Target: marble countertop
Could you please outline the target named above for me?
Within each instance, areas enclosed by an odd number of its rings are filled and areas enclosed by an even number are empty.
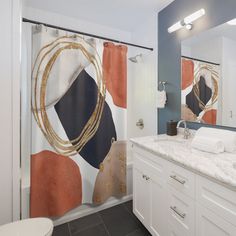
[[[170,161],[172,161],[192,171],[196,172],[219,182],[232,189],[236,191],[236,153],[227,153],[213,154],[196,150],[191,147],[192,138],[187,140],[183,139],[183,135],[181,133],[180,135],[174,136],[161,135],[135,138],[130,139],[131,142],[146,150],[158,155],[159,156]]]

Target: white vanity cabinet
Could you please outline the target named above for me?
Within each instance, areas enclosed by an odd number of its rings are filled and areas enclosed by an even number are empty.
[[[199,236],[235,236],[236,234],[236,227],[231,224],[227,221],[222,218],[221,216],[216,214],[207,208],[204,207],[199,204],[197,204],[196,213],[196,235]]]
[[[134,198],[135,196],[134,205],[134,211],[136,215],[142,223],[148,222],[149,220],[149,210],[150,212],[149,205],[149,183],[146,176],[145,175],[146,170],[146,165],[144,165],[142,169],[142,170],[138,168],[134,168],[133,173],[133,182],[134,180],[133,186]]]
[[[133,210],[135,214],[139,219],[153,235],[157,236],[166,235],[166,198],[166,193],[163,168],[162,164],[162,160],[154,166],[149,160],[143,158],[144,155],[141,149],[139,153],[135,153],[135,157],[133,173]],[[152,154],[149,155],[152,156]]]
[[[138,146],[134,145],[133,148],[134,165],[133,176],[134,185],[133,198],[133,209],[134,213],[149,231],[154,236],[236,236],[236,192],[184,168],[179,165],[169,161],[150,152],[145,150]]]

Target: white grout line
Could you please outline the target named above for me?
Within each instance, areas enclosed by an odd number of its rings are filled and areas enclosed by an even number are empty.
[[[72,236],[72,235],[69,223],[67,223],[70,236]]]
[[[100,214],[98,213],[100,212],[97,213],[102,221],[103,224],[106,231],[109,236],[110,236],[110,234],[105,223],[102,218]]]
[[[104,221],[100,222],[99,222],[89,226],[84,227],[82,230],[79,229],[74,232],[75,233],[77,233],[85,231],[89,229],[97,226],[104,223],[102,222]],[[99,215],[96,213],[93,214],[88,216],[84,216],[87,217],[94,215],[98,215],[100,219],[100,215]],[[69,226],[71,222],[75,220],[73,220],[67,223]],[[79,221],[84,217],[80,218],[77,220]],[[71,236],[72,236],[71,229],[70,232]],[[70,225],[69,228],[70,230]]]

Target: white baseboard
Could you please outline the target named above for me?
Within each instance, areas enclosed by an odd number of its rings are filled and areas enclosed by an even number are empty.
[[[92,207],[89,205],[84,205],[75,209],[68,213],[64,216],[53,221],[54,225],[55,226],[66,223],[79,218],[92,214],[105,209],[112,207],[125,202],[126,202],[133,199],[132,193],[131,195],[128,195],[120,199],[114,198],[110,198],[108,201],[101,205],[100,206]]]

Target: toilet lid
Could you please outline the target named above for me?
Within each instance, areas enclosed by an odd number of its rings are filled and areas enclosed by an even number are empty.
[[[53,224],[51,220],[46,218],[31,218],[33,219],[29,219],[18,221],[1,226],[0,227],[0,236],[48,236],[52,234],[53,228]]]

